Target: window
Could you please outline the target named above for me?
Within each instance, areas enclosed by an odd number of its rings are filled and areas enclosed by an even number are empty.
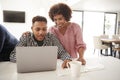
[[[105,15],[104,20],[105,18],[104,27],[104,33],[108,35],[112,35],[116,34],[116,20],[117,14],[115,13],[105,13]]]
[[[82,16],[83,12],[81,11],[73,11],[72,14],[71,22],[74,22],[80,25],[81,29],[83,27],[83,23],[82,25],[83,20]]]

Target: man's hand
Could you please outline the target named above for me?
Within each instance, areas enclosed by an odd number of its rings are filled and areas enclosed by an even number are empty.
[[[85,59],[83,58],[78,58],[77,60],[82,62],[82,65],[85,65],[86,63]]]
[[[62,66],[63,70],[64,68],[68,68],[67,64],[69,64],[67,63],[73,60],[64,60],[64,63],[63,61]]]

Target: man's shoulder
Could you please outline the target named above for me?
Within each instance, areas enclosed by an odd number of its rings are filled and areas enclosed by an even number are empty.
[[[46,38],[53,40],[56,40],[58,38],[52,33],[48,32],[46,36]]]
[[[31,32],[27,33],[27,35],[22,35],[21,38],[26,39],[27,38],[31,38],[33,34],[34,33]]]
[[[48,32],[46,36],[49,37],[54,37],[54,34],[53,34],[49,32]]]
[[[53,36],[53,34],[49,32],[46,34],[49,36]]]

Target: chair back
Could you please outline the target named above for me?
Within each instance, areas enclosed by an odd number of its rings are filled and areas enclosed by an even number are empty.
[[[99,36],[94,36],[93,38],[94,44],[94,48],[96,48],[102,45],[101,37]]]
[[[120,36],[118,35],[112,35],[112,38],[115,39],[119,39]]]
[[[109,37],[109,35],[108,35],[102,34],[104,35],[100,35],[100,38],[104,39],[108,39]]]

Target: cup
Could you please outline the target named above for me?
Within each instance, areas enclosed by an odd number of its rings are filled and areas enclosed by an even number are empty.
[[[81,72],[80,74],[81,66],[82,63],[79,61],[70,61],[72,62],[68,62],[69,70],[70,68],[70,73],[72,77],[80,77]]]

